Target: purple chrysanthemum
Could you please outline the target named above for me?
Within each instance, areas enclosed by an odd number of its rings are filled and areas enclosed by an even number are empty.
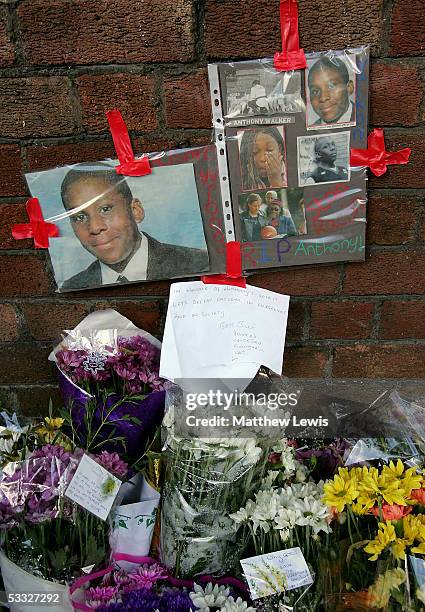
[[[110,453],[107,451],[103,451],[98,455],[94,456],[95,461],[103,466],[107,470],[119,478],[125,478],[128,471],[128,467],[127,463],[120,459],[119,455],[116,452]]]
[[[144,588],[151,588],[159,580],[167,578],[167,574],[164,568],[157,563],[150,565],[145,564],[138,567],[135,571],[128,574],[128,578],[130,579],[130,584],[126,587],[129,590]]]

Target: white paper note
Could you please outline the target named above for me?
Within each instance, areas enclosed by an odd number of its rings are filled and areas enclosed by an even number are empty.
[[[279,294],[255,287],[249,286],[242,288],[225,285],[207,285],[198,281],[185,283],[175,283],[171,286],[169,303],[163,341],[160,375],[173,381],[177,378],[243,378],[248,375],[254,376],[261,364],[278,373],[281,373],[289,302],[289,296]]]
[[[301,550],[298,546],[294,548],[288,549],[240,560],[250,591],[253,600],[312,584],[313,579]]]
[[[92,459],[84,454],[72,479],[65,492],[65,496],[77,503],[84,508],[101,519],[106,520],[108,516],[120,488],[121,481]]]

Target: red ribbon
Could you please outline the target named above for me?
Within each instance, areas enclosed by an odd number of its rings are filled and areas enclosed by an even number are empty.
[[[23,224],[15,224],[12,228],[12,236],[17,240],[30,238],[34,239],[35,248],[49,248],[49,237],[57,237],[60,235],[59,228],[53,223],[44,221],[38,198],[29,198],[26,203],[26,208],[30,222]]]
[[[152,173],[149,160],[147,156],[142,156],[141,158],[135,159],[133,150],[127,128],[119,110],[106,111],[107,118],[116,151],[120,164],[115,169],[118,174],[122,174],[128,176],[143,176]]]
[[[300,49],[299,44],[298,13],[298,7],[297,0],[280,0],[280,20],[282,44],[282,52],[275,53],[274,58],[274,66],[276,70],[283,71],[302,69],[306,68],[306,58],[303,49]]]
[[[226,274],[222,274],[206,276],[201,276],[201,280],[206,284],[211,284],[230,285],[245,288],[246,286],[246,280],[242,275],[241,242],[231,241],[226,244]]]
[[[405,148],[395,152],[387,152],[385,146],[384,133],[382,129],[374,129],[368,136],[368,149],[351,149],[350,156],[350,165],[354,167],[363,166],[369,167],[375,176],[381,176],[386,173],[388,164],[402,165],[408,163],[411,152],[411,148]]]

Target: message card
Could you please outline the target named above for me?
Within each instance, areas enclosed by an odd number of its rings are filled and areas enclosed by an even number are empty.
[[[180,378],[246,377],[247,370],[256,372],[261,365],[268,367],[279,374],[282,369],[283,357],[289,301],[289,297],[251,286],[244,288],[225,285],[208,285],[201,282],[173,283],[170,292],[170,298],[164,335],[160,375],[173,380]]]
[[[306,562],[301,550],[299,547],[292,548],[245,559],[240,561],[250,590],[251,596],[253,600],[312,584],[313,580]]]
[[[102,520],[106,520],[108,516],[120,488],[121,481],[92,459],[84,454],[76,471],[65,493],[66,497],[75,502]]]

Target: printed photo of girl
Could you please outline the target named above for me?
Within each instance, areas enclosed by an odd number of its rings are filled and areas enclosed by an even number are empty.
[[[283,126],[265,126],[252,129],[246,129],[238,131],[239,154],[242,182],[242,191],[246,191],[271,188],[287,187],[286,158],[286,152],[284,130]]]

